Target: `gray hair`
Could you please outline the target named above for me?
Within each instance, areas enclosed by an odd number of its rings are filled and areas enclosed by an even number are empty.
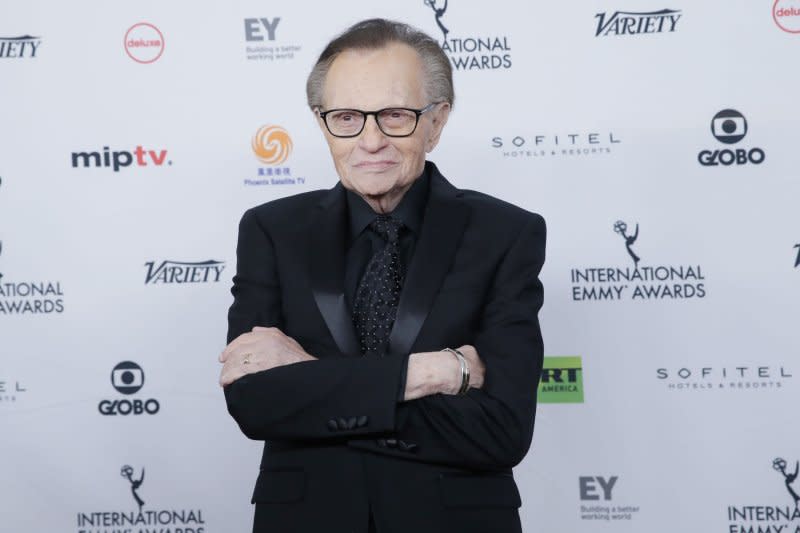
[[[436,40],[423,32],[406,24],[385,19],[375,18],[356,23],[334,39],[327,45],[309,74],[306,86],[308,104],[313,109],[322,106],[322,96],[325,79],[331,65],[338,55],[347,50],[360,49],[373,50],[382,48],[393,43],[403,43],[414,49],[422,60],[424,72],[424,91],[431,102],[447,102],[452,106],[454,102],[452,71],[449,59]]]

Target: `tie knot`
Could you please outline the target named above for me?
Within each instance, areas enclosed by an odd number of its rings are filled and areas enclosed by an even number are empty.
[[[378,215],[370,225],[371,229],[388,242],[392,243],[396,243],[398,240],[400,230],[403,225],[402,221],[393,217],[390,215]]]

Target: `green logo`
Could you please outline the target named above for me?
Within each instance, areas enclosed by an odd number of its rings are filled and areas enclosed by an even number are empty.
[[[580,356],[560,356],[558,357],[545,357],[540,381],[538,389],[538,402],[543,403],[584,403],[582,364]]]

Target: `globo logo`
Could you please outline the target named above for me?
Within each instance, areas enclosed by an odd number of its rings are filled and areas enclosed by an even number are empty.
[[[763,149],[757,148],[730,148],[701,150],[697,157],[699,163],[704,166],[725,166],[753,164],[761,164],[765,159],[765,153]],[[721,143],[728,145],[736,144],[743,140],[748,132],[748,123],[744,115],[735,109],[724,109],[715,114],[711,121],[710,130],[715,139]]]
[[[157,399],[123,399],[106,399],[99,401],[98,410],[103,416],[115,416],[144,415],[142,414],[155,415],[160,411],[160,405]],[[131,361],[125,361],[118,363],[111,371],[111,384],[118,393],[125,395],[131,395],[137,393],[143,386],[145,382],[145,374],[140,365]]]

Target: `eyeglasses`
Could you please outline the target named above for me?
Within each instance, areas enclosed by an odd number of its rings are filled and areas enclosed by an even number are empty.
[[[400,108],[386,108],[375,111],[365,111],[354,109],[334,109],[326,111],[318,110],[319,115],[323,120],[328,130],[333,136],[343,138],[351,138],[360,135],[363,130],[368,116],[373,115],[380,130],[384,135],[391,137],[407,137],[413,134],[418,124],[420,116],[434,107],[437,103],[432,103],[422,109]]]

